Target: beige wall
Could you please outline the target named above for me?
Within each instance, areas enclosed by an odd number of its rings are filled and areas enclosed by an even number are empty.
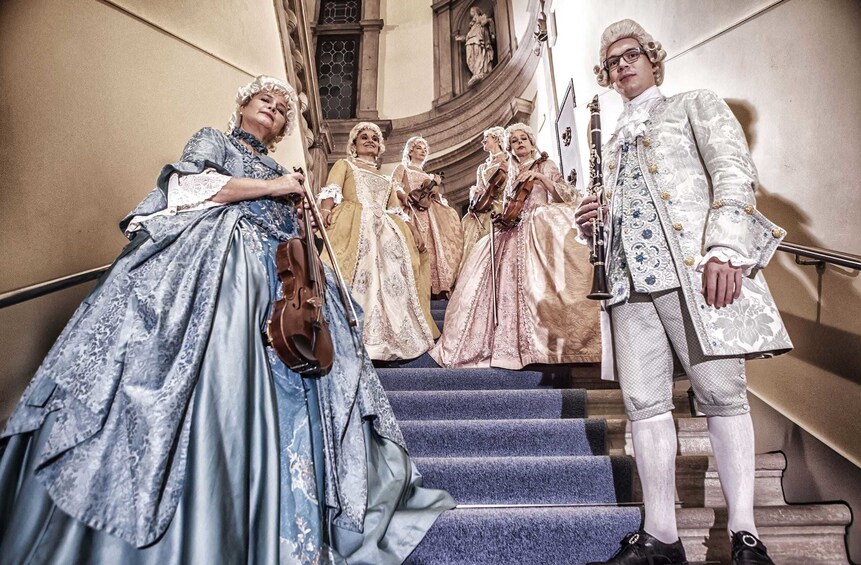
[[[205,124],[223,129],[233,108],[236,89],[261,72],[285,78],[285,65],[272,0],[240,1],[205,10],[194,2],[123,2],[129,10],[140,10],[140,18],[108,3],[91,0],[6,0],[0,3],[0,129],[0,164],[4,179],[0,200],[0,292],[110,263],[125,242],[116,224],[151,188],[163,164],[177,159],[187,138]],[[82,296],[77,290],[0,310],[0,420],[7,416],[39,361]],[[303,163],[301,137],[295,134],[283,142],[274,158],[289,164]]]
[[[434,93],[433,28],[433,13],[428,0],[381,0],[381,14],[385,24],[380,37],[380,50],[378,100],[379,116],[383,119],[401,118],[423,113],[431,110]]]
[[[560,100],[572,77],[578,102],[576,141],[585,140],[586,104],[593,95],[601,93],[603,130],[612,133],[622,104],[618,95],[597,86],[593,74],[600,34],[609,23],[627,17],[637,20],[667,49],[666,78],[661,90],[668,95],[698,88],[710,88],[726,99],[745,129],[760,176],[757,207],[788,231],[787,241],[861,254],[861,199],[856,168],[861,149],[861,34],[861,3],[854,0],[718,0],[704,3],[697,0],[616,0],[597,3],[584,0],[555,0],[552,5],[559,33],[553,52],[556,94]],[[861,280],[857,273],[830,266],[821,278],[812,267],[797,266],[792,257],[779,252],[765,272],[796,348],[789,356],[748,363],[750,392],[855,466],[861,466],[861,425],[857,416],[861,398],[861,321],[858,317]],[[554,128],[543,128],[538,143],[555,151]],[[540,88],[536,109],[552,107]],[[789,465],[806,465],[803,459]],[[839,473],[828,480],[841,481]]]

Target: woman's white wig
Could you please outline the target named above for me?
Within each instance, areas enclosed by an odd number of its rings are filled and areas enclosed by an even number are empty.
[[[661,86],[664,76],[664,61],[667,54],[660,44],[636,22],[630,19],[625,19],[609,25],[604,31],[601,37],[599,52],[599,64],[595,66],[593,70],[599,85],[603,87],[611,86],[609,74],[604,68],[603,63],[607,57],[607,51],[612,44],[622,39],[631,38],[636,40],[645,51],[650,61],[654,66],[655,84]]]
[[[347,146],[348,154],[353,157],[357,157],[356,142],[359,134],[367,129],[378,136],[380,148],[376,158],[379,158],[385,151],[384,138],[381,129],[374,122],[360,122],[354,126],[350,132]]]
[[[411,162],[410,154],[415,147],[423,144],[426,149],[426,153],[425,157],[422,161],[421,166],[423,167],[427,159],[430,152],[430,148],[427,140],[420,136],[413,136],[407,140],[402,153],[402,159],[401,161],[403,165],[408,166]]]
[[[253,96],[262,92],[272,92],[284,96],[287,101],[287,109],[285,119],[285,124],[282,130],[268,145],[269,151],[275,151],[276,146],[286,135],[290,133],[297,122],[298,97],[293,87],[280,79],[264,75],[260,75],[247,85],[239,88],[236,98],[236,106],[228,124],[228,133],[241,126],[241,109],[246,106]]]
[[[505,137],[504,148],[507,153],[513,155],[511,151],[510,139],[514,132],[521,131],[525,132],[533,148],[533,152],[537,151],[536,140],[534,132],[530,126],[522,123],[515,123],[504,129]]]
[[[504,128],[500,126],[495,126],[488,129],[483,132],[483,139],[487,139],[488,137],[492,137],[497,140],[498,143],[501,149],[505,143],[506,133]]]

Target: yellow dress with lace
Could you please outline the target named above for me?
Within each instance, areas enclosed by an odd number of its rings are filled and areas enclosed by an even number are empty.
[[[364,310],[363,340],[371,358],[380,360],[409,359],[421,355],[433,345],[433,336],[429,322],[430,312],[425,315],[417,291],[419,258],[412,236],[400,215],[402,211],[388,179],[355,160],[341,159],[333,165],[319,199],[334,198],[335,202],[328,233],[335,257],[354,298]],[[332,263],[325,249],[322,254],[323,260]]]

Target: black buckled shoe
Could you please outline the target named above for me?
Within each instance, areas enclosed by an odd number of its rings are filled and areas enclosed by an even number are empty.
[[[733,565],[774,565],[767,553],[767,548],[758,538],[746,531],[739,531],[732,534],[732,546],[731,553]]]
[[[621,549],[606,562],[594,562],[587,565],[688,565],[684,548],[680,540],[670,544],[664,543],[644,531],[627,534],[621,542]]]

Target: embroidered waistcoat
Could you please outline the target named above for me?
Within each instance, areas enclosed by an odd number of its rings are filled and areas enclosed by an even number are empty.
[[[647,293],[678,288],[680,284],[667,240],[661,225],[656,206],[645,183],[635,147],[627,143],[623,145],[616,185],[612,199],[611,218],[613,225],[613,235],[610,245],[608,276],[613,297],[608,301],[608,305],[624,302],[630,295],[630,282],[633,281],[635,292]]]

